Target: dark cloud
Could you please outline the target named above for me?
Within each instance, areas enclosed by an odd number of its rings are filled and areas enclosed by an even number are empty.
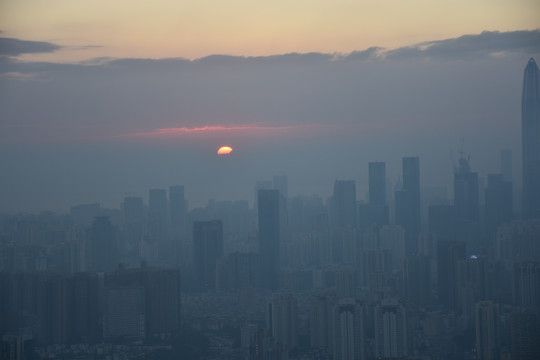
[[[513,31],[510,32],[486,31],[479,34],[471,35],[466,35],[456,38],[425,42],[411,46],[403,47],[387,51],[384,56],[388,59],[402,59],[424,57],[452,60],[459,59],[469,59],[508,53],[521,53],[532,54],[540,52],[540,29],[535,30]]]
[[[12,38],[6,38],[2,37],[0,40],[0,56],[15,56],[28,53],[47,53],[57,51],[62,47],[52,43],[47,42],[35,41],[28,41]]]

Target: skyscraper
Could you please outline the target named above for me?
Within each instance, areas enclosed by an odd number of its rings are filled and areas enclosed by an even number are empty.
[[[259,247],[259,251],[261,262],[261,285],[267,289],[274,290],[278,288],[278,275],[280,251],[280,197],[279,190],[258,190],[258,213]]]
[[[213,220],[211,221],[195,221],[193,224],[193,234],[194,268],[198,283],[198,287],[204,289],[215,289],[216,281],[216,263],[223,255],[223,237],[222,222],[219,220]]]
[[[361,228],[365,228],[374,224],[378,227],[389,223],[389,211],[386,200],[386,168],[384,162],[371,162],[368,164],[369,174],[369,202],[366,204],[359,204],[358,209],[358,226]]]
[[[420,182],[419,157],[404,157],[402,160],[403,182],[403,190],[395,192],[395,212],[396,224],[402,226],[405,230],[405,236],[406,254],[409,255],[415,254],[418,250],[418,237],[420,233],[421,220],[420,215]]]
[[[534,59],[530,58],[524,72],[524,76],[522,96],[522,148],[523,170],[523,218],[540,218],[540,80],[539,69]]]
[[[185,230],[186,204],[184,192],[184,186],[176,185],[178,186],[171,186],[169,189],[169,207],[170,229],[171,233],[175,238],[180,236],[184,234]]]
[[[486,245],[493,247],[497,228],[504,223],[512,220],[512,205],[513,201],[512,194],[512,183],[503,179],[504,174],[492,174],[488,176],[488,182],[485,191],[485,225],[487,240]]]
[[[456,235],[458,240],[466,243],[468,253],[478,251],[480,246],[479,239],[480,226],[479,219],[480,214],[479,199],[479,195],[478,174],[470,170],[470,162],[468,158],[460,157],[459,163],[454,172],[454,209],[456,216]]]
[[[181,261],[183,256],[183,241],[186,234],[186,217],[187,207],[184,192],[184,186],[177,185],[169,187],[169,214],[170,228],[169,226],[172,251],[174,255],[173,259],[177,261]]]
[[[149,235],[158,241],[162,241],[164,236],[166,232],[166,222],[167,206],[166,189],[150,189],[149,192]]]

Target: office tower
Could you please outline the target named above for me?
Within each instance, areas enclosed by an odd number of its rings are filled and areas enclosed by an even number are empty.
[[[405,288],[406,298],[409,303],[419,307],[425,307],[430,304],[431,284],[431,273],[429,257],[424,255],[418,255],[409,257],[405,260],[404,265]]]
[[[389,209],[386,200],[386,177],[385,162],[371,162],[368,164],[369,172],[369,202],[366,204],[360,204],[358,207],[358,227],[365,228],[374,224],[378,227],[389,223]]]
[[[259,250],[261,265],[261,286],[267,289],[274,290],[278,288],[278,276],[280,260],[280,196],[278,190],[258,190],[258,222]]]
[[[469,158],[460,157],[459,164],[455,169],[454,174],[454,208],[456,215],[456,234],[457,240],[466,242],[467,252],[472,253],[477,252],[480,248],[479,200],[478,174],[471,171],[470,166]]]
[[[325,349],[328,353],[332,353],[333,343],[333,334],[334,329],[333,325],[334,309],[337,300],[335,295],[331,293],[317,295],[313,298],[311,306],[310,319],[310,344],[312,348]]]
[[[525,68],[524,75],[522,97],[522,145],[523,179],[523,194],[522,198],[523,206],[523,218],[540,218],[540,80],[539,69],[534,59],[532,57]]]
[[[407,319],[405,307],[393,299],[384,299],[375,307],[375,356],[385,358],[395,358],[407,356]]]
[[[497,174],[493,175],[488,175],[488,183],[485,192],[485,224],[487,240],[487,245],[491,247],[494,245],[495,235],[498,227],[507,222],[512,221],[512,206],[513,202],[512,193],[512,183],[509,181],[505,181],[502,174]]]
[[[418,238],[421,228],[420,195],[420,180],[419,157],[404,157],[402,160],[402,169],[403,173],[402,190],[395,191],[395,221],[397,225],[401,225],[405,231],[406,254],[411,255],[417,253],[418,249]]]
[[[332,200],[332,213],[333,225],[339,227],[350,227],[354,228],[356,225],[356,189],[355,182],[351,180],[336,180],[334,184],[334,188]]]
[[[145,295],[144,290],[141,286],[115,287],[108,287],[104,289],[104,304],[103,327],[103,337],[108,338],[125,337],[135,339],[142,339],[146,336],[145,329]]]
[[[507,149],[503,150],[502,149],[500,153],[500,157],[501,173],[504,181],[512,182],[512,151]]]
[[[254,210],[258,211],[258,191],[261,190],[269,190],[273,189],[273,183],[272,181],[268,181],[264,180],[266,181],[257,181],[256,184],[255,188],[254,205]]]
[[[178,185],[169,187],[169,225],[170,223],[169,231],[171,243],[171,251],[173,254],[173,259],[175,263],[180,262],[184,256],[183,246],[183,242],[186,235],[186,222],[187,206],[184,193],[184,187]]]
[[[90,262],[89,271],[100,271],[109,272],[115,270],[118,260],[118,252],[114,230],[108,216],[98,216],[100,217],[95,217],[90,231],[89,242],[89,252]]]
[[[334,328],[333,359],[338,360],[363,360],[365,356],[363,309],[362,304],[358,301],[349,298],[341,300],[334,308]]]
[[[271,297],[267,304],[267,314],[266,312],[267,328],[269,333],[273,338],[275,342],[280,344],[287,349],[292,349],[296,347],[297,343],[297,300],[290,294],[276,294]]]
[[[279,191],[280,206],[279,210],[280,214],[280,240],[283,246],[280,247],[280,266],[287,266],[289,261],[288,256],[288,247],[284,245],[288,242],[288,211],[287,207],[288,189],[288,179],[286,175],[282,176],[273,176],[273,188]]]
[[[369,203],[372,205],[386,205],[386,170],[384,162],[371,162],[368,164],[369,176]]]
[[[216,281],[216,266],[217,262],[223,255],[223,232],[221,220],[213,220],[211,221],[195,221],[193,224],[193,245],[194,257],[193,261],[196,280],[197,282],[196,287],[200,289],[215,289]]]
[[[499,311],[499,305],[495,304],[490,301],[481,301],[476,303],[475,314],[476,340],[476,346],[478,358],[480,360],[494,360],[499,359]]]
[[[459,303],[458,280],[458,274],[457,267],[459,261],[465,259],[465,245],[463,242],[453,241],[438,241],[437,250],[437,268],[439,301],[449,308],[453,310],[457,309]]]

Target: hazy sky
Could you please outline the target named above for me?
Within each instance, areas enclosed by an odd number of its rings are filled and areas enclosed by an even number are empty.
[[[535,0],[407,0],[283,0],[263,1],[241,0],[162,0],[158,1],[108,0],[2,0],[0,4],[0,23],[6,37],[52,42],[63,47],[61,51],[52,54],[24,56],[26,58],[59,61],[78,60],[101,56],[158,58],[167,57],[182,57],[191,59],[214,54],[224,54],[248,56],[277,54],[291,52],[349,52],[374,46],[392,48],[430,40],[436,40],[489,30],[507,31],[539,28],[540,3]]]
[[[389,181],[393,185],[399,179],[402,156],[420,156],[422,185],[449,185],[452,179],[452,160],[461,146],[471,155],[472,168],[482,175],[499,172],[499,150],[508,148],[514,151],[514,176],[519,180],[520,138],[520,101],[523,70],[530,56],[540,59],[539,6],[536,1],[407,1],[359,1],[159,1],[0,1],[0,211],[66,210],[71,205],[96,201],[117,208],[126,194],[146,196],[149,188],[183,184],[192,206],[205,204],[208,199],[252,199],[254,183],[274,175],[289,174],[290,194],[330,194],[334,179],[356,179],[360,200],[367,189],[367,161],[386,161]],[[234,147],[232,155],[221,159],[215,153],[222,144]]]

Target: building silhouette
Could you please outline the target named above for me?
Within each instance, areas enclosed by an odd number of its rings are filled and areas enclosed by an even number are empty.
[[[177,263],[183,259],[183,242],[186,235],[186,221],[187,205],[184,192],[184,186],[177,185],[169,187],[169,235],[171,243],[171,252],[174,262]]]
[[[375,307],[375,356],[383,358],[397,358],[407,356],[407,321],[406,310],[404,306],[398,302],[392,299],[384,299]]]
[[[403,174],[402,189],[395,192],[395,221],[397,225],[401,225],[405,230],[405,240],[406,254],[411,255],[418,252],[418,238],[421,228],[420,178],[419,161],[419,157],[404,157],[402,160],[402,168]]]
[[[167,218],[167,204],[166,189],[149,189],[149,196],[148,219],[148,232],[150,237],[158,242],[160,246],[160,250],[164,251],[163,242],[166,234]]]
[[[266,317],[268,333],[271,335],[275,342],[281,345],[286,349],[294,349],[297,345],[297,318],[298,314],[297,309],[297,301],[291,294],[285,293],[287,294],[276,294],[271,297],[267,304],[267,310]]]
[[[492,360],[499,359],[499,348],[500,344],[499,333],[499,305],[491,302],[492,301],[481,301],[476,303],[475,312],[476,344],[477,354],[479,360]]]
[[[363,314],[363,305],[358,301],[349,298],[341,300],[334,308],[334,324],[333,359],[338,360],[365,360],[364,319]]]
[[[478,175],[476,172],[472,172],[470,168],[470,163],[469,158],[461,157],[458,164],[454,172],[454,208],[456,216],[456,238],[460,241],[465,241],[467,252],[472,253],[477,252],[480,248],[480,221],[479,190]]]
[[[437,246],[437,266],[438,288],[439,301],[444,305],[451,309],[456,310],[459,304],[458,262],[465,259],[465,245],[463,242],[453,241],[438,241]]]
[[[272,190],[258,190],[258,212],[259,250],[261,265],[261,287],[275,291],[278,287],[279,270],[280,258],[280,241],[281,235],[280,218],[280,194],[278,189]]]
[[[360,204],[358,207],[358,226],[362,228],[375,224],[378,227],[389,223],[389,210],[386,197],[386,164],[383,162],[371,162],[368,164],[369,176],[369,200],[367,204]]]
[[[494,245],[495,235],[498,227],[507,222],[511,221],[513,213],[512,208],[513,201],[512,190],[512,182],[504,180],[504,174],[490,174],[488,178],[487,186],[485,190],[485,224],[487,245],[491,247]]]
[[[524,74],[522,97],[522,149],[523,171],[523,218],[540,218],[540,80],[539,69],[534,59],[530,58],[525,69]]]
[[[215,289],[216,285],[216,270],[217,262],[223,255],[223,228],[221,220],[213,220],[209,221],[195,221],[193,224],[193,250],[194,254],[193,263],[196,282],[196,287],[200,289]]]

